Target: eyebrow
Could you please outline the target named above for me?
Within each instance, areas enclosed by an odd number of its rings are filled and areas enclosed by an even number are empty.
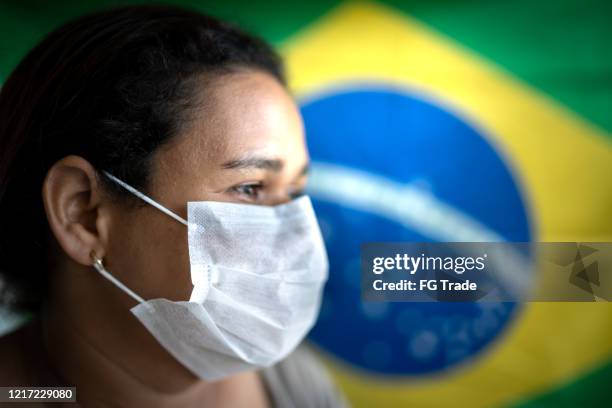
[[[240,169],[251,168],[266,169],[271,170],[277,172],[281,171],[285,164],[280,159],[276,159],[261,157],[247,157],[245,158],[238,159],[227,161],[220,166],[225,169]]]
[[[283,160],[277,159],[269,158],[263,157],[246,157],[244,158],[227,161],[220,166],[225,169],[242,169],[249,168],[268,169],[277,172],[281,171],[284,166]],[[309,173],[309,163],[306,163],[298,174],[298,178]]]

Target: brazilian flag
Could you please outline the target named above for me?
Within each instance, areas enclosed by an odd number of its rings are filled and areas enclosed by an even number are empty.
[[[561,407],[610,406],[609,387],[612,383],[612,306],[607,303],[515,303],[459,304],[365,303],[360,300],[359,244],[372,241],[612,241],[612,3],[604,0],[432,1],[190,1],[175,2],[233,21],[274,43],[286,60],[291,87],[304,116],[312,162],[310,187],[330,255],[331,271],[321,315],[309,338],[354,406],[361,407]],[[0,76],[5,77],[29,48],[44,34],[68,19],[118,2],[102,1],[4,1],[0,5]]]

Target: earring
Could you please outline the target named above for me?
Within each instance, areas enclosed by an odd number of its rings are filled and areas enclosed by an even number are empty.
[[[104,277],[121,289],[139,303],[145,303],[145,300],[138,295],[126,286],[106,270],[103,264],[102,259],[98,258],[93,249],[90,253],[90,257],[92,261],[93,267]]]
[[[93,265],[96,269],[99,269],[104,267],[102,261],[102,259],[97,257],[94,250],[93,249],[90,253],[90,257],[92,261]]]

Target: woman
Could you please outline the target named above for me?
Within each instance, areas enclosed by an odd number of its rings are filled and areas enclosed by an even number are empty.
[[[327,259],[310,202],[303,194],[308,163],[300,114],[286,87],[279,58],[265,43],[225,23],[197,13],[172,7],[132,7],[96,13],[76,20],[54,31],[27,55],[4,84],[0,97],[0,268],[5,306],[34,315],[27,325],[0,339],[0,386],[75,386],[79,405],[90,407],[191,407],[338,406],[344,404],[320,366],[303,347],[297,347],[315,321],[327,272]]]

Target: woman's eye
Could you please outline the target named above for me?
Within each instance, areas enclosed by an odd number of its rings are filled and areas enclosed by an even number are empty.
[[[289,194],[291,199],[295,199],[300,197],[304,195],[305,194],[305,190],[303,189],[299,189],[301,190],[295,190],[290,192]]]
[[[249,184],[245,184],[233,187],[233,191],[238,194],[250,200],[257,200],[260,196],[263,185],[260,183],[253,183]]]

